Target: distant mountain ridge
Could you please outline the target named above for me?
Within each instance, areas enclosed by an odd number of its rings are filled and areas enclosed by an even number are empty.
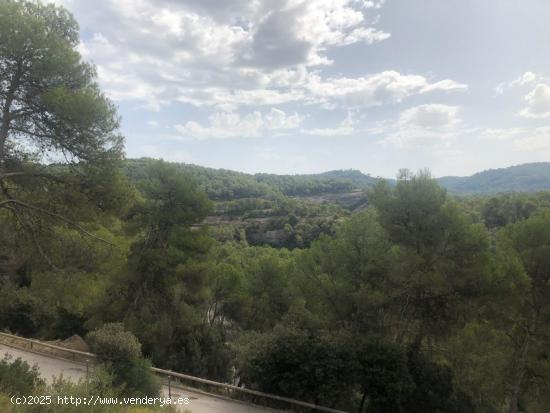
[[[507,192],[532,192],[550,190],[550,162],[539,162],[537,163],[528,163],[504,168],[492,169],[480,172],[468,177],[456,177],[450,176],[438,178],[438,182],[450,192],[457,194],[491,194]]]
[[[522,164],[503,168],[485,170],[467,177],[449,176],[437,178],[438,183],[452,194],[463,195],[504,193],[509,192],[533,192],[550,190],[550,162],[539,162]],[[351,182],[353,189],[366,189],[379,179],[363,173],[358,170],[335,170],[317,174],[303,175],[294,175],[322,179],[343,180]],[[391,184],[395,183],[394,179],[385,179]]]
[[[246,198],[271,197],[277,194],[288,196],[310,196],[328,194],[338,194],[367,189],[380,179],[353,169],[345,170],[335,170],[314,174],[281,175],[264,173],[251,174],[223,169],[218,169],[183,163],[176,163],[181,170],[191,174],[214,200],[225,200]],[[446,176],[437,179],[440,185],[454,195],[485,195],[510,192],[533,192],[550,190],[550,161],[524,164],[503,168],[486,170],[467,177]],[[139,174],[139,164],[147,161],[145,157],[141,159],[130,159],[126,161],[126,170],[129,175]],[[393,185],[396,180],[383,178]]]

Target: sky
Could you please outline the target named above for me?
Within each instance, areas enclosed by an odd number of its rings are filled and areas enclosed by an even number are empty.
[[[428,168],[435,176],[468,175],[483,170],[530,162],[550,161],[550,0],[123,0],[55,0],[72,12],[80,24],[81,38],[79,49],[85,60],[95,63],[101,88],[116,103],[122,120],[121,129],[126,138],[126,156],[131,158],[144,156],[252,173],[263,172],[286,174],[313,173],[337,169],[358,169],[373,176],[394,177],[400,168]]]

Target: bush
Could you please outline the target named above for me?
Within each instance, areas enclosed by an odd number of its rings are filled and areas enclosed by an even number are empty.
[[[152,372],[150,361],[143,358],[139,341],[133,334],[125,330],[122,324],[118,323],[104,324],[104,326],[88,334],[87,339],[91,349],[100,358],[100,365],[113,375],[113,385],[124,395],[136,397],[150,396],[154,397],[160,393],[160,382]]]
[[[18,396],[31,394],[34,388],[42,383],[37,366],[31,367],[27,362],[23,361],[19,358],[12,361],[11,356],[7,355],[0,361],[0,392]]]
[[[109,323],[98,329],[89,333],[86,337],[92,351],[104,361],[117,362],[132,361],[138,359],[142,356],[141,349],[141,345],[136,337],[130,332],[125,330],[121,323]]]
[[[55,378],[52,384],[35,389],[33,394],[37,396],[50,395],[53,403],[49,404],[21,405],[11,411],[7,409],[7,412],[28,413],[76,413],[80,412],[87,413],[142,413],[165,412],[172,411],[168,408],[162,408],[158,406],[132,406],[107,404],[85,405],[81,405],[57,403],[58,396],[63,398],[68,397],[79,398],[82,400],[92,395],[104,398],[116,398],[118,395],[117,391],[112,387],[112,377],[105,369],[99,368],[92,373],[88,379],[75,383],[60,377]],[[2,395],[0,393],[0,407],[3,407]]]
[[[405,352],[398,346],[387,342],[365,339],[356,341],[355,348],[351,342],[349,347],[353,352],[355,379],[361,399],[359,403],[359,411],[371,413],[380,412],[404,412],[402,405],[406,402],[414,388],[414,382],[408,371],[407,358]]]
[[[352,361],[343,340],[331,333],[315,334],[311,332],[297,329],[290,329],[278,326],[272,332],[261,335],[252,336],[251,341],[243,346],[241,374],[242,381],[250,387],[266,392],[328,406],[337,406],[341,400],[349,399],[350,395],[352,374]]]
[[[43,396],[47,395],[51,397],[51,404],[41,404],[13,405],[10,400],[10,395],[0,391],[0,413],[7,413],[120,413],[136,413],[173,412],[172,407],[148,406],[134,406],[114,404],[93,404],[89,405],[69,403],[58,403],[58,396],[62,398],[71,398],[83,400],[91,395],[113,400],[119,396],[118,390],[113,387],[113,376],[106,370],[100,367],[95,369],[86,380],[81,380],[75,383],[62,377],[56,377],[51,384],[47,385],[42,382],[26,395]]]

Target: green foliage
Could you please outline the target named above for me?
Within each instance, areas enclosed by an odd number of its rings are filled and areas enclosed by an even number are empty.
[[[46,387],[33,369],[21,362],[0,361],[0,392],[23,394],[42,391],[54,395],[155,395],[160,385],[151,374],[149,357],[156,366],[223,381],[238,379],[245,386],[351,411],[378,412],[545,412],[550,404],[550,299],[550,198],[549,193],[504,195],[455,199],[449,195],[549,189],[549,163],[531,164],[459,178],[432,179],[428,172],[402,172],[397,181],[379,181],[358,171],[334,171],[321,174],[286,176],[242,173],[146,159],[121,161],[122,145],[115,108],[97,87],[95,69],[80,58],[77,22],[64,8],[35,2],[0,0],[0,104],[4,109],[0,115],[0,328],[31,336],[59,339],[77,333],[86,336],[103,363],[90,380],[76,384],[61,379]],[[11,408],[0,395],[0,411],[61,412],[60,407]],[[43,164],[43,156],[53,157],[58,163]],[[114,411],[110,408],[93,407],[95,412]]]
[[[350,180],[330,178],[319,175],[292,175],[255,174],[256,181],[266,184],[287,196],[304,196],[321,194],[326,193],[336,193],[350,191],[353,189],[353,184]]]
[[[246,384],[251,384],[261,391],[272,393],[329,406],[335,406],[340,401],[350,396],[350,369],[351,365],[350,354],[337,338],[326,334],[316,334],[306,331],[278,327],[271,332],[258,336],[254,335],[249,338],[254,343],[247,347],[248,354],[244,355],[245,360],[241,372],[241,378]]]
[[[544,162],[538,163],[531,163],[504,168],[484,171],[473,175],[469,177],[443,177],[438,179],[439,184],[448,189],[451,193],[460,194],[494,194],[508,192],[527,192],[546,191],[550,190],[550,163]]]
[[[446,358],[452,367],[456,384],[475,404],[480,412],[486,412],[501,411],[504,407],[504,402],[507,396],[508,388],[506,381],[508,373],[508,365],[513,356],[512,343],[508,334],[504,330],[498,328],[488,320],[478,320],[465,325],[446,345]]]
[[[142,357],[141,346],[136,337],[131,333],[125,330],[122,324],[113,323],[105,325],[101,328],[92,332],[87,335],[87,340],[90,345],[91,350],[100,358],[101,364],[113,377],[113,384],[116,388],[120,388],[121,393],[127,396],[133,396],[138,397],[149,396],[153,397],[158,395],[160,390],[160,383],[151,371],[151,363]]]
[[[452,370],[449,367],[438,364],[430,360],[424,355],[413,347],[408,352],[408,370],[415,384],[414,389],[405,402],[403,411],[414,413],[431,412],[467,413],[474,411],[475,407],[468,396],[459,391],[457,392],[454,387]]]
[[[192,179],[173,165],[158,161],[147,163],[136,183],[142,197],[129,214],[129,227],[135,235],[128,257],[128,261],[119,278],[114,281],[111,291],[107,296],[106,317],[117,313],[117,320],[123,320],[126,326],[137,335],[143,344],[145,353],[150,354],[154,363],[172,369],[224,380],[229,376],[229,359],[223,333],[204,325],[204,320],[208,317],[209,283],[210,266],[207,260],[207,255],[213,244],[205,229],[193,229],[191,225],[201,223],[212,206],[206,195]]]
[[[79,44],[78,23],[64,7],[38,2],[1,0],[0,5],[0,105],[3,109],[0,117],[0,246],[0,277],[7,278],[18,286],[29,287],[34,273],[57,272],[61,269],[89,274],[95,271],[87,267],[97,247],[86,246],[89,253],[83,251],[83,242],[68,240],[77,234],[98,240],[106,225],[112,227],[133,201],[134,191],[118,169],[118,163],[122,157],[123,140],[118,131],[119,122],[115,107],[99,90],[94,67],[83,61],[77,49]],[[45,312],[69,314],[68,324],[83,324],[82,310],[63,305],[44,305]],[[74,328],[56,327],[43,331],[44,335],[63,334]],[[25,305],[30,309],[38,306],[19,296],[15,308]],[[30,326],[27,320],[13,330],[38,330],[37,326]]]
[[[392,252],[393,264],[391,269],[392,277],[396,283],[394,290],[401,298],[393,302],[401,309],[402,318],[400,322],[402,330],[397,335],[414,333],[419,340],[426,334],[434,335],[447,333],[457,321],[468,313],[466,302],[473,302],[489,287],[489,279],[479,275],[487,274],[489,259],[489,243],[487,231],[480,225],[471,224],[455,204],[428,174],[422,173],[409,179],[400,180],[393,189],[382,183],[372,190],[371,201],[376,209],[379,221],[393,244]]]
[[[292,302],[292,291],[289,276],[289,270],[288,266],[292,264],[289,256],[268,249],[266,250],[260,250],[258,256],[252,258],[245,269],[247,275],[245,288],[249,299],[247,307],[247,313],[242,321],[245,326],[251,329],[257,329],[262,330],[273,326],[289,309]]]
[[[353,357],[354,384],[358,388],[361,399],[358,412],[399,412],[408,411],[403,409],[404,403],[408,402],[415,385],[408,370],[407,359],[404,351],[398,346],[380,341],[359,340],[349,344]]]
[[[101,329],[90,332],[87,336],[87,340],[93,352],[103,360],[115,362],[131,362],[141,357],[141,346],[136,337],[124,329],[123,325],[118,323],[105,324]]]
[[[452,199],[427,173],[405,174],[394,184],[379,182],[366,193],[370,207],[356,209],[338,204],[341,195],[324,191],[345,191],[360,184],[358,175],[348,172],[302,177],[254,176],[150,160],[127,161],[122,171],[93,169],[71,182],[65,165],[49,165],[49,171],[65,178],[64,185],[51,184],[48,196],[39,193],[34,201],[44,205],[64,204],[58,210],[115,246],[82,237],[79,229],[47,217],[33,222],[42,253],[37,254],[32,233],[20,234],[26,220],[18,221],[12,211],[0,211],[0,326],[27,335],[59,339],[103,327],[88,335],[92,348],[102,356],[108,373],[109,391],[118,394],[155,394],[157,383],[146,373],[150,364],[142,352],[157,366],[222,381],[238,380],[248,387],[332,406],[348,411],[377,412],[500,412],[513,400],[525,411],[543,412],[549,400],[550,364],[545,342],[549,334],[546,274],[549,253],[548,194],[504,195],[487,198]],[[31,197],[32,181],[18,181],[18,193]],[[353,192],[353,201],[365,207],[363,193]],[[107,182],[116,175],[112,192]]]
[[[201,167],[194,165],[176,164],[172,166],[177,169],[182,173],[192,177],[207,194],[210,199],[215,200],[224,200],[224,201],[236,199],[267,196],[273,194],[273,191],[266,185],[259,183],[250,175],[238,172]],[[124,169],[126,174],[133,180],[139,180],[145,175],[144,170],[152,159],[143,158],[135,160],[129,160],[125,162]]]
[[[66,9],[49,4],[31,2],[3,0],[0,4],[0,63],[4,79],[10,80],[1,83],[0,104],[8,109],[0,120],[2,131],[0,135],[0,163],[4,164],[7,158],[14,158],[17,154],[14,138],[24,139],[35,144],[39,150],[58,151],[68,156],[88,162],[120,158],[122,139],[116,132],[118,124],[114,106],[102,95],[95,81],[95,71],[92,66],[81,61],[81,57],[77,50],[79,40],[77,23]]]
[[[171,164],[174,168],[186,175],[193,178],[214,202],[214,208],[207,221],[210,226],[210,232],[217,240],[224,241],[232,240],[245,241],[251,245],[268,245],[276,247],[297,248],[307,247],[322,234],[333,235],[342,218],[348,214],[347,210],[340,206],[338,200],[313,200],[288,197],[284,191],[272,182],[258,182],[260,175],[255,176],[223,170],[214,170],[193,165]],[[148,159],[138,159],[124,162],[124,170],[130,180],[139,184],[149,173],[146,168],[155,161]],[[355,194],[345,204],[351,203],[351,208],[366,201]],[[305,177],[288,177],[293,181],[315,182],[315,178]],[[320,182],[330,182],[330,180],[322,178]]]
[[[3,359],[0,360],[0,393],[6,393],[10,395],[24,396],[32,394],[34,388],[44,383],[43,382],[39,374],[38,367],[36,366],[31,367],[27,362],[21,360],[20,358],[13,360],[6,354]]]
[[[500,262],[499,269],[508,291],[506,308],[497,309],[503,324],[511,338],[513,353],[509,361],[508,385],[509,389],[510,411],[517,411],[518,406],[524,405],[536,411],[541,400],[540,395],[529,399],[527,394],[548,394],[550,358],[547,349],[547,338],[550,331],[550,271],[550,217],[548,209],[517,223],[508,225],[500,231],[497,238]]]
[[[52,384],[41,383],[30,389],[25,395],[42,397],[51,396],[51,403],[13,405],[0,391],[0,411],[7,413],[69,413],[80,412],[103,413],[149,413],[172,410],[158,406],[131,407],[126,405],[112,404],[116,397],[126,397],[124,392],[121,393],[121,389],[114,387],[111,375],[103,369],[96,367],[87,379],[73,382],[62,377],[54,377]],[[111,403],[99,403],[84,405],[82,400],[89,399],[91,395],[107,400],[111,400]],[[58,397],[67,401],[72,397],[73,401],[80,400],[80,405],[66,402],[58,403]]]
[[[51,319],[46,308],[45,304],[25,287],[19,288],[9,280],[0,280],[0,327],[23,335],[30,335],[34,334],[43,326],[48,324]]]
[[[334,331],[302,329],[279,325],[269,332],[262,334],[251,334],[243,337],[244,343],[240,343],[240,378],[246,384],[260,390],[350,411],[367,412],[469,412],[475,408],[469,398],[455,387],[452,371],[449,367],[434,362],[417,349],[406,351],[403,347],[383,340],[361,337],[350,331]]]
[[[528,194],[513,194],[503,195],[499,197],[492,197],[485,202],[482,208],[481,214],[488,228],[497,228],[505,226],[510,223],[514,223],[527,218],[534,214],[544,201],[548,206],[548,194],[543,193],[536,196]]]

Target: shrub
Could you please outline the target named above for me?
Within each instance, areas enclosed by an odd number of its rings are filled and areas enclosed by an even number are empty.
[[[251,341],[243,346],[241,373],[241,380],[250,387],[266,392],[329,406],[336,406],[342,400],[350,397],[352,361],[349,356],[349,352],[341,339],[333,334],[314,334],[310,332],[296,329],[290,329],[278,326],[272,332],[261,335],[251,336]]]
[[[0,392],[18,396],[31,394],[34,388],[43,382],[40,378],[39,372],[37,366],[32,367],[26,362],[18,358],[12,361],[11,356],[5,355],[3,359],[0,362]]]
[[[137,397],[158,395],[160,388],[160,383],[151,370],[151,364],[149,360],[143,358],[141,351],[141,345],[136,337],[130,332],[125,330],[122,324],[118,323],[104,324],[104,326],[88,334],[87,339],[92,351],[97,354],[100,360],[100,365],[112,374],[114,386],[124,395]]]
[[[98,329],[87,334],[87,341],[92,351],[104,361],[117,362],[131,362],[142,357],[141,349],[141,345],[136,337],[130,332],[125,330],[121,323],[109,323]]]

